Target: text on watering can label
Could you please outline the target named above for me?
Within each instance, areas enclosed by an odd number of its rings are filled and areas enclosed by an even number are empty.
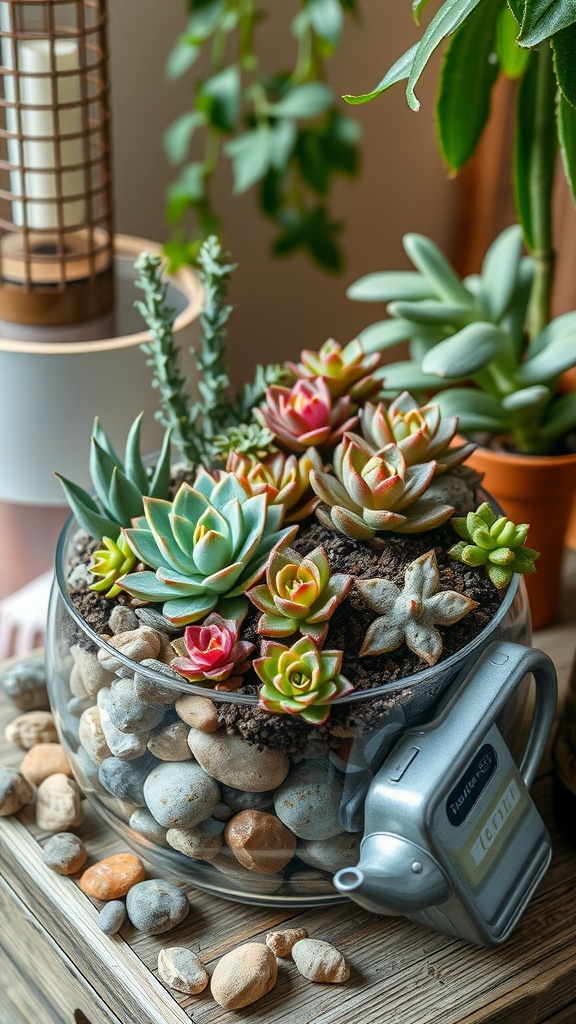
[[[463,824],[496,770],[498,762],[496,751],[491,744],[484,744],[478,751],[449,795],[446,802],[446,811],[449,822],[456,827]]]

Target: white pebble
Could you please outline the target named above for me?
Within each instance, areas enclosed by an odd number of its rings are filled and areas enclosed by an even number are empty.
[[[305,938],[295,943],[292,949],[292,957],[300,973],[309,980],[318,983],[344,983],[350,976],[350,967],[344,955],[330,943],[320,940]]]
[[[192,951],[184,947],[168,947],[160,950],[158,957],[158,970],[160,978],[166,986],[180,992],[188,994],[197,994],[203,991],[208,983],[208,975],[199,957]]]

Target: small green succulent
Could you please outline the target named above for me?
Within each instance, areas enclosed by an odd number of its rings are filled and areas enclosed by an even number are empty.
[[[89,589],[102,594],[111,600],[123,591],[117,584],[117,580],[124,575],[132,571],[138,560],[130,548],[124,536],[120,535],[117,542],[108,537],[102,537],[104,548],[94,551],[92,563],[88,569],[91,573],[102,578],[90,586]]]
[[[498,589],[504,588],[510,581],[514,573],[531,573],[536,571],[534,563],[539,556],[538,552],[525,546],[525,542],[530,524],[521,524],[517,526],[504,516],[498,517],[485,501],[475,512],[469,512],[466,517],[457,517],[452,519],[452,525],[462,540],[449,549],[449,555],[464,564],[484,569],[492,582]]]
[[[442,654],[443,644],[442,636],[435,627],[452,625],[477,606],[477,602],[455,591],[443,591],[439,589],[439,576],[435,552],[431,550],[418,558],[406,567],[404,588],[401,590],[389,580],[380,578],[356,581],[356,588],[370,607],[380,615],[369,625],[359,656],[377,655],[397,649],[403,642],[419,657],[431,666],[435,664]]]
[[[283,507],[269,505],[265,494],[252,495],[233,474],[222,474],[218,482],[201,467],[192,486],[183,482],[172,502],[151,498],[144,499],[145,515],[135,520],[133,528],[123,531],[129,545],[140,561],[153,570],[129,574],[118,581],[123,590],[142,601],[163,602],[163,614],[175,624],[186,625],[197,621],[214,609],[219,601],[243,595],[263,572],[270,552],[278,542],[289,543],[297,531],[297,526],[281,528]],[[224,608],[222,614],[229,617]]]
[[[90,472],[96,495],[95,499],[81,487],[57,473],[72,511],[82,528],[90,535],[99,539],[108,538],[116,541],[123,526],[129,526],[133,518],[143,515],[143,500],[145,496],[159,499],[168,497],[170,484],[171,430],[165,432],[162,448],[154,469],[146,469],[140,451],[140,433],[142,413],[134,420],[127,437],[124,462],[120,459],[96,417],[91,440],[90,461]]]
[[[261,636],[286,637],[298,632],[313,639],[320,645],[324,642],[331,616],[346,596],[353,582],[352,576],[344,574],[331,575],[329,562],[324,548],[320,545],[303,558],[292,548],[275,549],[269,558],[266,574],[266,583],[257,586],[248,592],[247,596],[262,613],[257,627]]]
[[[353,686],[340,672],[343,653],[337,650],[321,651],[310,637],[301,637],[291,648],[272,642],[268,644],[265,656],[254,660],[253,667],[264,684],[259,690],[259,708],[272,713],[298,715],[309,724],[322,725],[329,716],[331,703],[354,690]]]
[[[453,514],[455,508],[438,500],[427,501],[425,492],[432,482],[437,466],[435,461],[408,467],[400,447],[392,442],[376,454],[361,437],[347,433],[333,455],[334,473],[311,471],[311,484],[314,491],[328,507],[328,512],[321,506],[315,512],[323,524],[356,540],[372,540],[378,532],[391,531],[402,533],[422,532],[439,526]]]

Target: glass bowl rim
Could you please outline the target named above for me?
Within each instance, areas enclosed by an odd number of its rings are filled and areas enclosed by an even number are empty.
[[[258,695],[220,690],[193,684],[182,677],[181,681],[139,664],[112,646],[90,627],[73,604],[68,591],[64,574],[64,554],[68,541],[72,536],[74,528],[82,530],[72,513],[66,521],[59,536],[55,558],[55,577],[52,588],[57,588],[67,611],[83,632],[98,648],[102,648],[134,673],[138,672],[153,682],[176,691],[181,695],[203,696],[215,701],[257,706]],[[521,576],[515,573],[503,601],[495,614],[481,631],[461,649],[435,665],[377,687],[356,690],[338,699],[338,705],[365,701],[393,694],[428,683],[436,672],[444,673],[453,669],[487,641],[509,610],[515,598],[521,582]],[[495,508],[501,511],[494,499],[487,495]]]

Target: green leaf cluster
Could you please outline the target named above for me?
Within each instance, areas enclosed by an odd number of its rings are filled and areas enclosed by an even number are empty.
[[[460,430],[466,433],[510,434],[518,451],[528,454],[551,452],[559,439],[576,426],[576,395],[557,396],[557,379],[562,372],[576,365],[576,311],[553,319],[529,345],[525,331],[534,267],[533,257],[523,256],[521,230],[516,226],[506,229],[488,249],[480,274],[462,280],[438,247],[427,237],[410,233],[404,239],[404,247],[416,271],[371,273],[348,288],[348,296],[354,300],[386,302],[390,318],[373,324],[360,333],[360,338],[368,351],[383,351],[404,339],[409,342],[410,360],[387,364],[377,371],[386,393],[393,396],[402,390],[430,393],[440,389],[435,398],[444,416],[459,416]]]
[[[340,46],[346,13],[356,13],[353,0],[301,0],[291,26],[296,45],[295,68],[265,73],[260,69],[260,54],[256,45],[257,26],[266,13],[265,5],[257,0],[190,0],[188,23],[168,58],[167,73],[171,79],[188,73],[201,55],[209,56],[209,74],[195,79],[193,106],[168,127],[163,141],[170,161],[181,170],[168,191],[167,216],[175,231],[167,249],[172,267],[197,255],[183,232],[190,212],[197,239],[221,230],[211,194],[211,182],[223,157],[230,162],[235,194],[241,195],[256,187],[260,209],[279,229],[272,249],[278,256],[302,249],[325,270],[340,270],[343,255],[337,238],[342,227],[329,216],[328,201],[333,182],[340,175],[354,176],[359,166],[359,124],[337,110],[335,93],[325,82],[325,62]]]
[[[168,498],[170,481],[171,429],[166,431],[161,452],[154,468],[144,465],[140,449],[140,434],[142,413],[133,422],[127,437],[124,462],[119,456],[96,417],[92,433],[90,453],[90,472],[95,493],[94,497],[81,487],[60,474],[56,474],[62,483],[66,498],[74,515],[84,530],[91,536],[117,542],[122,527],[130,525],[133,518],[141,516],[144,510],[143,497]]]
[[[495,586],[500,590],[508,585],[514,573],[531,573],[536,571],[534,563],[539,556],[538,552],[533,549],[526,547],[525,543],[529,529],[529,524],[516,525],[504,516],[498,517],[486,501],[475,512],[471,510],[466,517],[453,518],[451,522],[461,541],[453,546],[448,553],[454,559],[472,567],[482,568]]]

